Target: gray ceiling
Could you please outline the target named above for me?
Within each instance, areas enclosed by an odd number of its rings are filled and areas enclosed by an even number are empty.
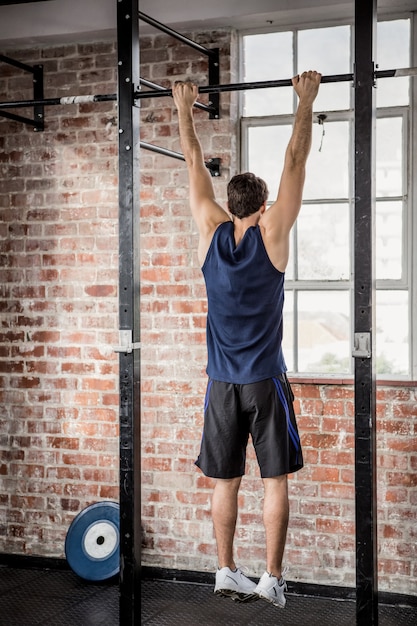
[[[209,0],[140,0],[140,11],[181,32],[193,29],[200,29],[226,27],[242,28],[257,27],[266,27],[272,22],[289,24],[293,25],[315,19],[327,20],[330,15],[334,18],[344,17],[352,18],[354,9],[354,0]],[[75,40],[83,40],[114,36],[116,25],[116,14],[117,0],[43,0],[45,1],[14,4],[0,6],[0,40],[2,48],[39,43],[51,43]],[[388,12],[417,10],[417,0],[378,0],[378,14],[384,14]],[[141,20],[140,27],[142,33],[156,32]]]

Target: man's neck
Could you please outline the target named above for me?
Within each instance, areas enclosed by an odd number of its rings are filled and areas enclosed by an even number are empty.
[[[260,211],[257,212],[247,217],[241,219],[233,216],[234,229],[235,241],[237,246],[239,244],[248,228],[256,226],[259,222],[261,215]]]

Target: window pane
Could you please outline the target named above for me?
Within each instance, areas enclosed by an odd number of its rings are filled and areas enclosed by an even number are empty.
[[[349,240],[350,236],[349,221],[349,204],[340,204],[306,205],[303,206],[297,221],[298,278],[302,280],[349,280],[350,264]]]
[[[323,126],[316,123],[313,126],[313,139],[312,148],[307,162],[306,179],[303,195],[305,199],[328,198],[347,198],[349,194],[349,122],[329,122],[325,121]]]
[[[293,74],[292,32],[275,33],[251,35],[243,37],[243,82],[254,82],[270,80],[277,80],[291,78]],[[287,114],[293,112],[293,87],[282,87],[281,88],[248,90],[243,92],[243,116],[259,116],[264,115]]]
[[[275,200],[277,194],[279,182],[283,168],[285,153],[292,131],[292,126],[282,126],[249,127],[248,132],[248,170],[265,180],[268,186],[269,192],[269,201]]]
[[[410,66],[410,20],[399,20],[379,22],[377,26],[377,62],[379,70],[388,69],[396,69]],[[401,77],[399,78],[388,78],[378,79],[377,84],[376,98],[378,107],[386,106],[405,105],[409,103],[409,77]]]
[[[294,371],[294,296],[293,291],[285,291],[285,298],[283,314],[283,351],[286,364],[289,371]]]
[[[344,26],[333,27],[299,31],[298,36],[298,72],[300,73],[306,70],[316,70],[325,75],[352,73],[350,58],[350,26]],[[324,111],[344,109],[349,109],[352,82],[342,83],[326,83],[320,86],[320,90],[314,105],[314,111]]]
[[[376,127],[376,193],[377,197],[390,196],[401,196],[403,193],[403,154],[402,147],[403,141],[402,118],[398,117],[391,118],[382,118],[377,120]]]
[[[405,291],[386,291],[378,290],[376,296],[376,353],[377,351],[376,364],[377,374],[388,374],[407,375],[409,372],[409,335],[408,312],[408,293]]]
[[[287,280],[293,280],[294,278],[294,268],[295,254],[294,233],[295,227],[293,227],[293,229],[290,235],[290,239],[289,258],[286,270],[285,271],[285,276]]]
[[[308,292],[298,292],[298,344],[299,350],[298,359],[300,372],[324,373],[348,373],[350,369],[351,358],[350,331],[350,308],[348,291],[324,291]]]
[[[376,202],[376,279],[402,279],[402,259],[403,243],[402,234],[403,230],[402,215],[402,202]]]

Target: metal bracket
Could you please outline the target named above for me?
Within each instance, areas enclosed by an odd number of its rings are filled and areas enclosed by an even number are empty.
[[[131,353],[133,350],[141,348],[141,342],[132,342],[132,331],[130,328],[125,330],[119,330],[119,335],[120,345],[113,347],[113,351],[121,353]]]
[[[219,158],[209,158],[205,164],[206,166],[209,170],[212,177],[219,177],[221,174],[220,169],[221,159]]]
[[[32,74],[33,90],[33,95],[34,101],[39,101],[43,99],[44,88],[43,81],[43,65],[30,66],[10,58],[4,55],[0,55],[0,61],[16,67]],[[34,118],[32,119],[2,110],[0,112],[0,116],[19,122],[21,122],[33,126],[34,131],[44,131],[44,108],[43,104],[33,104]]]
[[[371,333],[354,333],[354,347],[352,352],[352,356],[356,358],[371,358]]]
[[[213,48],[209,57],[209,85],[214,85],[219,84],[220,78],[220,69],[219,52],[219,48]],[[209,106],[214,108],[214,112],[210,112],[209,119],[219,119],[220,115],[220,96],[219,92],[210,94]]]

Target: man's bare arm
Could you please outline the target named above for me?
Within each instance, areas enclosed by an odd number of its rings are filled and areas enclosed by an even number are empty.
[[[211,176],[205,165],[201,145],[196,132],[193,113],[193,107],[198,95],[198,87],[190,82],[176,82],[173,87],[173,97],[177,108],[181,146],[187,164],[190,186],[190,205],[191,211],[198,228],[200,235],[204,240],[211,237],[216,227],[221,223],[230,220],[229,216],[216,201]],[[205,248],[203,240],[201,247]]]
[[[288,260],[289,246],[289,233],[300,211],[305,177],[306,162],[311,149],[312,129],[312,106],[318,91],[321,78],[321,74],[310,71],[296,77],[292,80],[295,91],[299,97],[299,101],[292,133],[285,155],[284,166],[276,200],[262,217],[262,225],[266,231],[264,236],[267,249],[273,263],[280,269],[284,270]]]

